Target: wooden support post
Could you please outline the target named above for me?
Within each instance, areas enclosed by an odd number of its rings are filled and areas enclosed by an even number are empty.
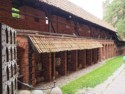
[[[90,49],[90,65],[92,65],[92,49]]]
[[[86,57],[87,65],[91,65],[92,63],[92,50],[87,50],[86,55]]]
[[[52,79],[50,80],[55,80],[56,78],[56,72],[55,59],[55,53],[51,53],[51,65],[52,63],[51,71]]]
[[[102,59],[102,48],[99,48],[100,54],[100,60],[99,61],[103,60]],[[95,61],[95,63],[96,63],[96,62]]]
[[[51,53],[48,54],[49,61],[47,62],[48,64],[48,81],[51,81],[52,79],[51,70],[52,70],[51,57]]]
[[[98,63],[99,61],[100,51],[99,53],[99,49],[98,47],[95,51],[97,52],[95,52],[96,54],[96,61],[94,62]]]
[[[61,52],[61,63],[62,61],[61,66],[61,73],[60,71],[61,75],[66,75],[67,73],[67,57],[66,50],[65,52]]]
[[[52,73],[51,75],[52,71],[51,73],[52,69],[51,57],[51,53],[46,53],[44,54],[43,54],[42,58],[44,70],[44,75],[45,81],[51,81],[52,79]]]
[[[105,43],[104,48],[104,59],[106,59],[106,49],[107,47]]]
[[[78,53],[78,67],[79,69],[82,68],[86,67],[86,51],[84,50],[79,50]]]
[[[96,62],[95,63],[96,57],[96,55],[95,50],[97,49],[92,49],[92,63],[95,64]]]
[[[86,66],[86,50],[83,50],[83,68],[87,67]]]
[[[106,59],[108,59],[108,43],[106,46]]]
[[[75,71],[77,70],[78,60],[78,51],[76,50],[72,51],[71,52],[71,61],[72,65],[70,66],[72,66],[72,70]]]

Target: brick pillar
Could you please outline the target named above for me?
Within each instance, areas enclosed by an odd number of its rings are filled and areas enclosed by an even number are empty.
[[[17,55],[18,61],[17,62],[20,68],[20,75],[21,75],[25,76],[23,78],[23,82],[28,83],[29,83],[29,69],[28,65],[29,67],[28,56],[28,38],[24,36],[17,36],[17,43],[18,41],[17,45],[18,43]]]

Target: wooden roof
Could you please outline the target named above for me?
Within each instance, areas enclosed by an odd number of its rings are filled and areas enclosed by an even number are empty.
[[[102,45],[98,42],[94,40],[90,39],[77,38],[69,37],[54,36],[40,35],[29,35],[29,38],[32,44],[32,47],[36,49],[38,52],[39,53],[45,53],[56,52],[65,51],[76,50],[91,49],[102,47]]]
[[[115,28],[106,22],[100,19],[89,13],[83,9],[79,7],[71,2],[67,0],[35,0],[38,1],[45,3],[49,5],[51,5],[62,10],[70,13],[76,16],[88,21],[95,24],[103,27],[113,31],[116,31]]]

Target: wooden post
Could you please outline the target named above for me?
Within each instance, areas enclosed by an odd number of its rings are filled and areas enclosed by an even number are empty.
[[[56,76],[56,72],[55,69],[56,71],[55,62],[55,53],[51,53],[51,65],[52,63],[51,71],[52,79],[50,80],[55,80]]]
[[[78,67],[81,68],[85,68],[86,66],[86,51],[84,50],[79,50],[78,53]]]
[[[92,49],[90,49],[90,65],[92,65]]]
[[[62,52],[61,53],[61,63],[62,61],[61,70],[61,75],[66,75],[67,73],[67,56],[66,51]]]
[[[45,81],[51,81],[52,79],[52,73],[51,75],[52,68],[51,57],[51,53],[45,53],[44,55],[43,53],[42,60],[43,64],[44,72]]]
[[[92,63],[92,50],[88,49],[90,50],[87,50],[86,57],[87,55],[86,62],[87,60],[87,65],[91,65]]]
[[[71,52],[71,61],[72,65],[70,66],[72,66],[72,70],[75,71],[77,70],[78,60],[78,51],[76,50],[72,51]]]
[[[86,66],[86,50],[83,50],[83,68],[87,67]]]

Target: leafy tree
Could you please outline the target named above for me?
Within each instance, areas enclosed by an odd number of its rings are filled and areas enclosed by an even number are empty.
[[[125,36],[125,0],[111,0],[113,1],[109,0],[106,0],[104,3],[104,8],[105,12],[104,10],[104,15],[103,19],[109,23],[110,23],[115,27],[118,32],[119,35]]]

